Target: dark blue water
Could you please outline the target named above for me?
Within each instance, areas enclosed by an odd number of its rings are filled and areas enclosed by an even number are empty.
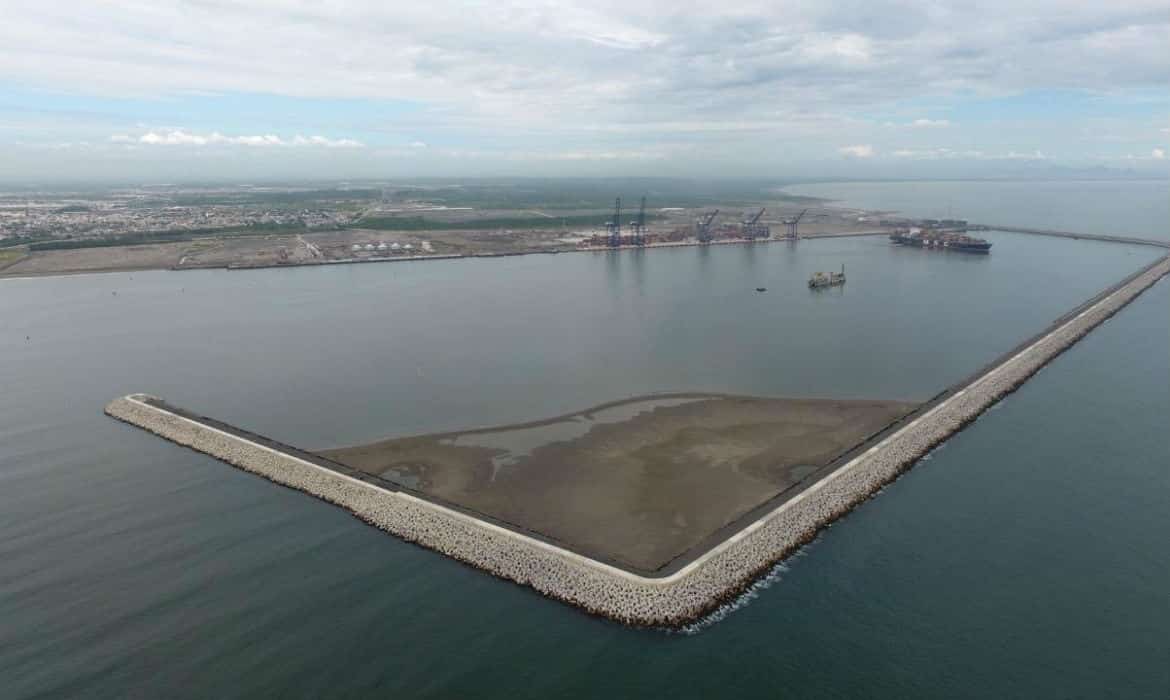
[[[139,273],[0,282],[0,697],[586,697],[666,695],[1165,697],[1170,684],[1169,512],[1170,286],[1162,282],[893,486],[825,533],[743,608],[689,635],[621,629],[372,530],[329,505],[271,484],[101,416],[105,400],[139,389],[306,447],[345,444],[385,435],[530,420],[654,390],[719,390],[745,393],[926,398],[1153,256],[1144,248],[994,234],[995,253],[987,259],[895,249],[875,238],[784,245],[247,272]],[[845,262],[850,276],[846,289],[810,294],[806,275]]]

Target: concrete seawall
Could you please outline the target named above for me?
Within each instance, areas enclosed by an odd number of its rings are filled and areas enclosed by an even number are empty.
[[[1163,248],[1170,248],[1170,241],[1135,237],[1085,233],[1013,226],[1004,226],[988,224],[978,224],[983,229],[1024,234],[1080,240],[1091,240],[1104,242],[1151,246]]]
[[[141,393],[117,399],[106,407],[107,414],[271,480],[341,506],[371,525],[581,608],[628,624],[677,626],[694,620],[736,595],[777,562],[811,540],[820,529],[840,517],[909,468],[923,455],[971,422],[996,401],[1017,388],[1034,373],[1170,271],[1170,259],[1162,258],[1072,315],[1031,344],[991,368],[788,501],[761,516],[676,571],[660,577],[641,576],[403,492],[383,488],[291,454],[150,404]]]

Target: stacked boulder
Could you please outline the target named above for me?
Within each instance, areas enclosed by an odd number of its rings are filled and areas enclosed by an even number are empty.
[[[162,408],[142,393],[116,399],[105,408],[109,415],[268,479],[342,507],[373,526],[594,613],[632,625],[676,626],[691,622],[738,595],[757,578],[816,536],[817,532],[878,491],[939,444],[947,439],[1170,271],[1170,260],[1162,258],[1023,350],[999,364],[805,490],[668,576],[646,578],[402,492],[389,490]]]

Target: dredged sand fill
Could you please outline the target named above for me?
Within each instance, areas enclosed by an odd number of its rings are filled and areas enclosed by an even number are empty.
[[[329,459],[544,536],[577,551],[640,571],[657,571],[751,509],[787,490],[916,406],[906,402],[814,399],[782,399],[700,394],[637,397],[570,415],[527,424],[393,439],[318,453]]]
[[[671,574],[648,577],[612,566],[444,506],[343,473],[341,464],[331,468],[258,436],[235,432],[206,418],[188,415],[142,393],[111,400],[104,410],[109,415],[278,483],[310,494],[344,508],[371,525],[557,599],[622,622],[641,625],[680,625],[698,618],[739,593],[774,564],[814,538],[818,530],[847,513],[997,401],[1016,389],[1038,370],[1170,272],[1170,259],[1164,257],[1057,320],[1051,327],[928,406],[892,432],[873,441],[804,490],[759,514],[749,514],[750,522],[727,536]]]

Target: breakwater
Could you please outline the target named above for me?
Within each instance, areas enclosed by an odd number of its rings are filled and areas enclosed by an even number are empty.
[[[980,224],[976,226],[982,230],[991,230],[1051,237],[1065,238],[1077,240],[1092,240],[1106,242],[1151,246],[1163,248],[1170,248],[1170,241],[1143,238],[1137,237],[1082,233],[1056,230],[987,224]]]
[[[403,493],[390,491],[272,448],[154,406],[141,395],[114,400],[106,410],[111,415],[280,483],[342,506],[370,524],[556,598],[627,623],[679,625],[695,618],[735,595],[773,564],[810,540],[826,524],[838,518],[908,468],[925,453],[970,422],[994,402],[1023,383],[1032,374],[1167,273],[1169,265],[1164,258],[1061,322],[1037,341],[1004,360],[838,468],[799,495],[771,510],[667,577],[645,577],[574,554],[556,546]]]

